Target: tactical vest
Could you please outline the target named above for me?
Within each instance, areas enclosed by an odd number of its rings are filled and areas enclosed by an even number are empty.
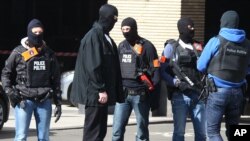
[[[179,44],[176,49],[175,55],[177,63],[177,65],[181,68],[182,72],[188,76],[191,80],[193,82],[196,84],[201,80],[201,76],[197,69],[196,68],[197,57],[193,50],[185,49],[183,49]]]
[[[224,80],[237,83],[238,82],[240,82],[245,78],[247,71],[249,56],[249,47],[250,45],[248,41],[246,40],[241,43],[234,43],[229,41],[225,39],[221,36],[218,36],[220,43],[218,54],[211,59],[208,69],[208,73],[218,77]]]
[[[24,65],[24,72],[20,72],[17,76],[18,82],[22,83],[23,84],[28,88],[36,88],[51,87],[51,63],[53,60],[50,56],[51,54],[48,50],[47,52],[44,48],[44,51],[36,56],[33,57],[26,61],[22,59],[19,61],[22,61]],[[20,51],[20,54],[24,52],[23,49],[21,53]]]
[[[200,72],[196,69],[196,66],[197,58],[200,52],[194,48],[193,50],[185,49],[180,46],[178,42],[179,41],[172,40],[171,39],[169,43],[173,46],[173,55],[171,59],[170,57],[170,67],[173,67],[172,64],[173,61],[175,61],[179,67],[180,67],[182,72],[189,77],[189,78],[195,85],[199,83],[200,83],[201,78],[202,76]],[[170,75],[171,73],[173,77],[175,75],[172,70],[171,72],[170,70]],[[194,47],[194,44],[198,44],[196,43],[193,44]],[[194,52],[196,51],[197,53]],[[165,44],[167,44],[166,42]],[[183,81],[185,81],[184,79]]]
[[[139,56],[132,48],[132,46],[127,42],[123,42],[125,43],[120,46],[123,46],[119,49],[121,49],[119,52],[119,57],[121,69],[122,78],[131,79],[136,79],[138,75],[137,69],[138,67]]]
[[[49,87],[51,86],[50,79],[51,79],[50,72],[51,72],[50,67],[51,69],[50,62],[51,64],[50,59],[51,58],[47,58],[49,57],[41,55],[43,56],[36,56],[30,59],[27,63],[27,77],[26,86],[31,88],[42,87]]]

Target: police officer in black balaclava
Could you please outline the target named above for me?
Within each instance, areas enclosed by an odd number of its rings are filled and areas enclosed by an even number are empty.
[[[37,127],[36,126],[37,136],[38,140],[49,141],[49,132],[52,113],[52,98],[55,105],[54,116],[56,117],[55,122],[56,122],[60,119],[62,111],[61,106],[61,101],[60,74],[60,67],[54,51],[49,48],[45,43],[43,39],[44,28],[42,23],[37,19],[32,19],[29,23],[27,27],[27,37],[25,37],[21,40],[21,44],[14,48],[10,55],[7,59],[4,67],[2,71],[1,79],[3,88],[5,92],[8,96],[12,106],[15,110],[15,119],[16,125],[15,132],[16,132],[14,140],[27,140],[31,118],[34,115]]]
[[[200,91],[202,90],[201,81],[203,75],[196,69],[196,63],[198,58],[202,51],[202,44],[194,39],[194,23],[191,18],[187,17],[182,17],[177,21],[177,26],[179,33],[179,37],[177,40],[173,39],[168,39],[165,43],[164,49],[162,53],[161,62],[161,66],[160,71],[162,80],[166,81],[168,92],[168,99],[171,100],[173,115],[174,127],[172,141],[184,141],[185,137],[184,135],[185,131],[186,119],[189,112],[193,123],[195,137],[195,141],[206,141],[205,123],[206,125],[205,114],[205,103],[203,100],[199,100]],[[176,100],[177,101],[183,104],[176,104]]]
[[[123,141],[124,139],[125,127],[130,116],[132,110],[134,110],[136,116],[137,122],[137,129],[136,140],[145,141],[149,141],[149,132],[148,128],[149,118],[149,114],[151,98],[151,94],[155,96],[152,92],[153,92],[154,86],[151,82],[155,73],[159,66],[158,60],[158,56],[155,48],[153,44],[148,40],[138,35],[137,28],[136,19],[128,17],[122,21],[121,26],[121,31],[125,38],[118,46],[118,51],[121,69],[122,75],[122,81],[124,92],[127,97],[124,103],[116,103],[114,115],[113,130],[112,141]]]
[[[135,44],[136,40],[138,40],[140,38],[137,31],[137,24],[135,20],[133,18],[129,17],[125,19],[124,19],[121,24],[121,27],[125,26],[129,26],[130,28],[130,30],[129,31],[125,31],[121,32],[123,33],[123,35],[128,42],[133,46]]]
[[[28,25],[27,30],[28,41],[30,46],[39,47],[41,47],[43,44],[43,35],[44,33],[42,32],[37,34],[32,32],[32,29],[35,27],[41,27],[42,29],[44,28],[42,23],[37,19],[34,19],[30,21]]]
[[[194,28],[194,24],[191,18],[185,17],[184,17],[180,19],[177,24],[178,29],[179,33],[179,38],[185,43],[193,43],[194,32],[195,32]]]

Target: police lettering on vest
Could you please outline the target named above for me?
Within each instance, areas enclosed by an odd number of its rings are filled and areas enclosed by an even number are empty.
[[[29,87],[49,87],[50,85],[50,71],[51,73],[50,66],[50,61],[49,57],[45,56],[36,56],[27,61],[27,79],[26,86]]]
[[[34,61],[33,70],[46,70],[45,61]]]
[[[132,63],[132,55],[130,54],[122,54],[122,63]]]

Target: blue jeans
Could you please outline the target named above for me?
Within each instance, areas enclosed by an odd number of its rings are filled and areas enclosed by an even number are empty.
[[[223,140],[220,134],[221,123],[223,118],[223,115],[225,115],[226,133],[227,137],[229,137],[228,132],[229,125],[238,125],[240,117],[241,108],[241,104],[243,101],[243,97],[242,90],[239,88],[218,88],[217,92],[213,93],[210,94],[207,101],[207,105],[206,109],[207,113],[210,116],[207,116],[207,132],[209,140],[210,141],[223,141]]]
[[[26,100],[24,101],[25,105],[24,109],[20,107],[20,104],[16,105],[15,110],[15,122],[16,126],[15,131],[16,129],[15,141],[26,141],[30,123],[31,121],[33,111],[36,123],[37,133],[38,137],[38,141],[49,141],[49,131],[51,118],[52,110],[52,106],[51,101],[52,100],[48,99],[47,100],[41,103],[35,102],[30,100]]]
[[[171,100],[172,105],[172,109],[174,122],[174,129],[172,141],[184,141],[185,129],[186,125],[186,121],[188,114],[189,114],[193,123],[194,130],[195,136],[195,141],[205,141],[206,139],[206,126],[205,105],[204,101],[198,101],[198,96],[197,92],[193,91],[185,92],[185,96],[182,92],[177,92],[173,93],[172,102]]]
[[[137,130],[136,141],[149,141],[149,132],[148,128],[149,120],[149,111],[150,109],[149,100],[147,97],[144,101],[140,101],[140,95],[128,95],[125,101],[125,103],[116,103],[115,108],[113,122],[113,128],[112,141],[123,141],[124,139],[125,127],[127,124],[132,111],[133,110],[134,110],[136,118],[137,126]]]

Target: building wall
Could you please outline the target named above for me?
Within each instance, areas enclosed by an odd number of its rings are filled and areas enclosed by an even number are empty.
[[[120,27],[123,19],[127,17],[132,17],[136,19],[138,26],[138,33],[143,37],[149,40],[154,44],[157,49],[158,54],[160,55],[164,47],[164,43],[167,39],[172,38],[178,39],[177,22],[181,16],[188,16],[194,19],[195,23],[196,30],[197,36],[199,40],[203,41],[204,35],[204,20],[205,0],[108,0],[108,3],[114,5],[118,8],[119,13],[118,17],[118,21],[114,28],[111,32],[111,36],[113,37],[117,44],[124,39],[121,33]]]

